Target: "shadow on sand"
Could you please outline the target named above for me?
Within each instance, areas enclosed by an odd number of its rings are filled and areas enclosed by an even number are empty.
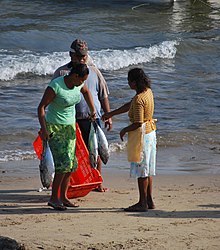
[[[105,212],[110,213],[124,213],[128,216],[144,217],[149,218],[186,218],[220,218],[220,204],[216,204],[198,205],[198,207],[201,207],[201,210],[181,211],[165,211],[154,209],[156,210],[149,210],[146,212],[130,212],[128,213],[124,212],[123,208],[87,208],[83,207],[73,208],[69,208],[64,211],[57,211],[47,205],[49,197],[49,193],[44,194],[50,190],[47,190],[39,193],[35,190],[26,189],[28,190],[0,190],[0,199],[1,203],[0,208],[0,214],[33,214],[56,213],[101,213]],[[204,210],[207,208],[212,208],[217,210]]]

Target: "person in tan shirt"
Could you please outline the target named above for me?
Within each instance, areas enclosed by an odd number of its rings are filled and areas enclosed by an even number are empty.
[[[136,177],[138,181],[139,195],[139,201],[135,204],[124,209],[126,212],[144,212],[150,209],[154,209],[155,207],[152,195],[152,178],[155,174],[156,158],[156,130],[155,119],[153,119],[154,109],[154,97],[151,88],[151,81],[141,68],[133,68],[128,73],[128,83],[131,89],[136,91],[136,94],[131,101],[125,104],[119,108],[107,113],[102,116],[103,120],[111,118],[113,116],[127,112],[130,120],[131,124],[120,131],[120,137],[122,141],[125,134],[128,133],[128,144],[132,144],[132,150],[128,151],[128,158],[131,163],[130,172],[131,177]],[[133,139],[129,136],[131,133],[135,133]],[[132,156],[129,154],[133,154],[136,151],[136,155]],[[135,149],[137,143],[138,150]],[[139,136],[140,132],[142,136]],[[131,160],[133,159],[139,159],[137,160]]]

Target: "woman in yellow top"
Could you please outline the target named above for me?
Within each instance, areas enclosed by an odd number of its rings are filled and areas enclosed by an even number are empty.
[[[154,209],[155,207],[152,196],[152,176],[155,175],[156,155],[156,128],[153,117],[154,109],[154,99],[153,94],[151,88],[151,81],[141,68],[133,68],[128,73],[128,83],[131,89],[135,90],[136,94],[131,101],[125,104],[119,108],[103,115],[102,119],[104,120],[116,115],[128,112],[128,114],[131,124],[120,131],[120,137],[122,141],[125,134],[128,133],[136,133],[136,142],[138,137],[141,145],[139,152],[139,160],[135,162],[131,161],[130,173],[132,177],[136,176],[138,180],[139,196],[139,202],[123,210],[131,212],[144,212],[148,209]],[[135,142],[133,141],[128,137],[128,145],[130,142],[134,146]],[[143,131],[143,137],[139,136],[140,131]],[[128,154],[128,160],[134,156],[130,157]]]

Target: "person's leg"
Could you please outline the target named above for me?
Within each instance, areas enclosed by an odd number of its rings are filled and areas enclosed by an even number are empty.
[[[69,201],[67,197],[67,191],[70,178],[71,174],[71,172],[69,173],[65,173],[61,184],[60,191],[60,199],[62,202],[63,203]]]
[[[91,123],[89,120],[85,119],[83,120],[77,120],[78,124],[80,128],[83,139],[88,149],[89,131],[90,133]],[[102,162],[100,157],[98,157],[97,164],[97,169],[99,172],[101,176],[102,173]],[[95,187],[95,191],[100,192],[104,192],[108,191],[108,188],[103,187],[103,186],[101,183],[96,189]],[[100,121],[101,120],[97,119],[97,122],[100,127]]]
[[[100,157],[98,157],[97,165],[97,169],[99,172],[101,176],[102,173],[102,162]],[[104,192],[108,191],[108,188],[102,186],[104,185],[101,184],[94,190],[100,192]]]
[[[148,182],[148,177],[143,177],[145,178],[138,178],[138,182],[139,194],[139,204],[142,208],[147,209],[148,205],[147,207],[147,198]]]
[[[151,175],[149,178],[148,176],[148,180],[147,195],[147,204],[149,209],[154,209],[155,207],[153,200],[152,193],[152,188],[153,184],[152,183],[153,179]]]
[[[83,140],[88,150],[88,143],[90,130],[91,126],[91,122],[87,119],[83,119],[81,120],[77,120],[77,122],[79,126]]]
[[[59,192],[64,175],[63,173],[55,173],[55,174],[52,186],[52,192],[49,202],[48,200],[48,205],[52,207],[56,210],[61,210],[61,211],[66,209],[65,205],[64,207],[61,200],[60,202]]]
[[[125,211],[130,212],[143,212],[147,211],[148,207],[147,202],[147,194],[148,182],[148,178],[146,177],[142,178],[138,178],[138,183],[139,195],[139,199],[138,203],[135,204],[129,207],[124,209]]]
[[[97,165],[97,169],[99,172],[101,176],[102,174],[102,162],[100,157],[98,157]],[[102,186],[104,185],[100,184],[96,189],[96,191],[103,192],[109,191],[108,190],[108,188]],[[96,121],[99,127],[101,127],[101,124],[100,119],[96,119]]]
[[[67,194],[68,189],[69,185],[70,178],[71,174],[71,172],[69,173],[64,174],[64,176],[63,180],[61,184],[60,191],[60,200],[64,206],[69,207],[77,207],[79,206],[74,203],[73,203],[68,199]]]
[[[60,199],[60,197],[58,195],[59,191],[64,175],[65,174],[59,173],[55,173],[55,174],[52,186],[52,191],[50,199],[50,201],[57,204],[61,204]]]

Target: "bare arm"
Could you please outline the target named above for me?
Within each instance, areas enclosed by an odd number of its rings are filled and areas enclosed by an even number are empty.
[[[105,114],[106,113],[110,112],[110,106],[109,101],[107,96],[106,98],[105,98],[99,102],[101,102],[101,104],[102,108]],[[104,120],[105,125],[105,129],[106,127],[108,131],[112,129],[112,120],[113,119],[109,118]]]
[[[100,103],[103,111],[104,111],[104,113],[110,112],[110,106],[108,96],[109,92],[107,84],[102,74],[98,68],[94,66],[95,67],[91,67],[96,73],[98,78],[99,88],[98,94]],[[106,127],[108,131],[112,129],[112,119],[110,118],[104,120],[105,125],[105,129]]]
[[[56,95],[52,88],[51,87],[47,87],[47,89],[45,91],[40,103],[38,107],[38,116],[39,122],[41,126],[42,134],[41,132],[41,137],[43,140],[48,139],[49,139],[49,135],[47,129],[46,129],[45,112],[46,107],[52,102]]]
[[[126,133],[137,129],[142,126],[142,123],[132,123],[132,124],[124,128],[120,131],[120,137],[123,142],[123,138]]]
[[[127,103],[117,109],[114,110],[110,112],[106,113],[102,116],[102,119],[104,119],[112,117],[116,115],[122,114],[123,113],[128,112],[130,107],[131,101]],[[124,128],[120,131],[120,137],[123,142],[123,138],[125,134],[131,131],[135,130],[143,125],[141,124],[143,123],[132,123],[132,124]]]
[[[95,120],[96,116],[96,111],[95,107],[91,93],[86,85],[84,85],[81,90],[82,95],[83,93],[84,98],[87,103],[87,106],[88,104],[90,110],[90,114],[91,118],[94,118]]]
[[[110,118],[116,115],[122,114],[123,113],[128,112],[130,107],[131,101],[125,104],[119,108],[104,114],[102,117],[102,120],[105,120]]]

